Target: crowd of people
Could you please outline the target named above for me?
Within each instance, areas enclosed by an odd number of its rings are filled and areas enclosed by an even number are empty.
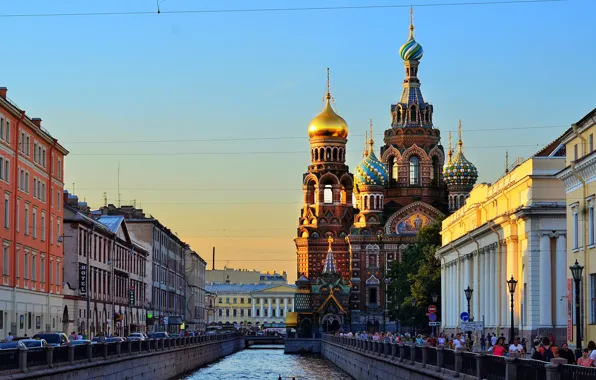
[[[557,346],[553,336],[539,337],[535,340],[530,352],[527,351],[527,340],[516,337],[508,345],[503,334],[498,337],[495,333],[482,334],[479,339],[480,347],[475,346],[470,335],[463,333],[449,335],[442,333],[437,337],[430,335],[390,332],[363,332],[339,332],[335,335],[365,340],[393,343],[413,343],[419,346],[428,345],[435,347],[441,346],[453,349],[462,349],[470,351],[484,351],[496,356],[516,356],[549,362],[556,357],[566,359],[568,364],[574,364],[586,367],[596,367],[596,344],[593,340],[589,342],[587,348],[582,350],[582,356],[576,359],[574,352],[570,350],[566,341]]]

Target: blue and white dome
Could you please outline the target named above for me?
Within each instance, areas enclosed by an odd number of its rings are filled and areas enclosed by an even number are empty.
[[[371,149],[366,155],[362,162],[357,165],[354,174],[354,180],[355,184],[369,185],[386,186],[388,182],[388,172],[385,165],[379,160]]]

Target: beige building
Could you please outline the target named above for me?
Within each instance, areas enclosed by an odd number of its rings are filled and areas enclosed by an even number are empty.
[[[205,310],[205,306],[206,296],[205,292],[206,268],[206,263],[199,254],[187,247],[185,260],[186,270],[186,297],[185,328],[193,330],[205,331],[206,327]]]
[[[268,323],[284,324],[287,313],[294,311],[294,296],[296,292],[296,287],[292,285],[260,284],[208,284],[206,288],[208,292],[216,293],[215,312],[215,318],[214,322],[218,324],[239,324],[244,323],[253,326],[258,326]]]
[[[442,222],[442,246],[438,252],[441,262],[441,314],[443,330],[456,331],[460,329],[460,313],[468,311],[468,303],[464,291],[468,286],[473,290],[470,305],[470,317],[485,322],[485,332],[504,333],[509,340],[511,321],[510,297],[507,282],[513,276],[517,283],[514,299],[514,322],[515,334],[533,339],[537,333],[544,335],[552,332],[560,342],[566,329],[566,303],[559,300],[566,295],[567,262],[565,249],[566,243],[565,196],[563,186],[556,176],[559,171],[565,167],[565,150],[559,138],[529,159],[517,164],[493,184],[482,183],[475,186],[463,206]]]
[[[567,215],[567,227],[569,234],[567,241],[567,258],[565,268],[565,273],[567,277],[566,296],[568,307],[566,318],[568,328],[567,335],[567,340],[571,342],[570,346],[576,344],[575,285],[569,268],[577,261],[584,268],[580,291],[581,299],[581,308],[582,346],[586,347],[587,343],[592,340],[596,341],[596,233],[595,220],[596,188],[596,153],[594,149],[594,136],[596,132],[596,109],[594,109],[569,129],[563,137],[563,143],[567,148],[566,168],[560,172],[558,177],[563,181],[566,193]]]
[[[256,270],[240,269],[236,269],[225,267],[222,269],[207,270],[207,283],[224,284],[224,283],[237,284],[287,284],[287,273],[283,272],[282,274],[265,272],[261,272]]]

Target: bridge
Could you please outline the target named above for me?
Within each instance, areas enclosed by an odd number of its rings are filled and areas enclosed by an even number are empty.
[[[245,344],[245,348],[248,348],[254,345],[284,345],[285,341],[284,337],[272,336],[244,336]]]

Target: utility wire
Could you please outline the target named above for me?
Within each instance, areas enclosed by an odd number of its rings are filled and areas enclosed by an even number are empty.
[[[172,15],[181,14],[204,14],[227,13],[253,13],[276,12],[298,12],[315,11],[338,10],[390,9],[393,8],[407,8],[411,6],[410,4],[390,4],[388,5],[367,5],[345,6],[305,7],[275,8],[255,8],[233,9],[208,9],[186,10],[162,10],[158,8],[152,11],[88,12],[58,13],[41,13],[19,14],[0,14],[0,18],[50,17],[78,17],[101,16],[123,16],[168,14]],[[467,2],[435,3],[417,4],[416,7],[445,7],[468,6],[491,5],[522,4],[559,2],[563,2],[568,0],[510,0],[508,1],[481,1]]]
[[[198,139],[174,139],[168,140],[164,139],[160,140],[126,140],[126,139],[107,141],[62,141],[61,144],[129,144],[136,143],[140,144],[151,143],[180,143],[203,142],[215,142],[220,141],[224,142],[229,141],[252,141],[275,140],[290,140],[297,139],[304,140],[309,138],[306,136],[283,136],[273,137],[267,136],[265,137],[241,137]],[[486,132],[503,131],[518,130],[535,129],[558,128],[567,128],[570,126],[558,125],[551,126],[514,127],[478,129],[465,129],[465,133],[474,132]],[[350,137],[363,137],[366,135],[358,134],[350,134]],[[443,132],[450,132],[457,133],[457,130],[440,130]]]
[[[310,151],[250,151],[248,152],[162,152],[140,153],[69,153],[69,156],[190,156],[195,155],[199,156],[216,155],[234,156],[239,155],[281,155],[294,154],[309,155]],[[548,143],[543,144],[534,144],[502,145],[478,146],[465,146],[465,149],[482,149],[503,148],[526,147],[538,147],[538,148],[546,146]]]

